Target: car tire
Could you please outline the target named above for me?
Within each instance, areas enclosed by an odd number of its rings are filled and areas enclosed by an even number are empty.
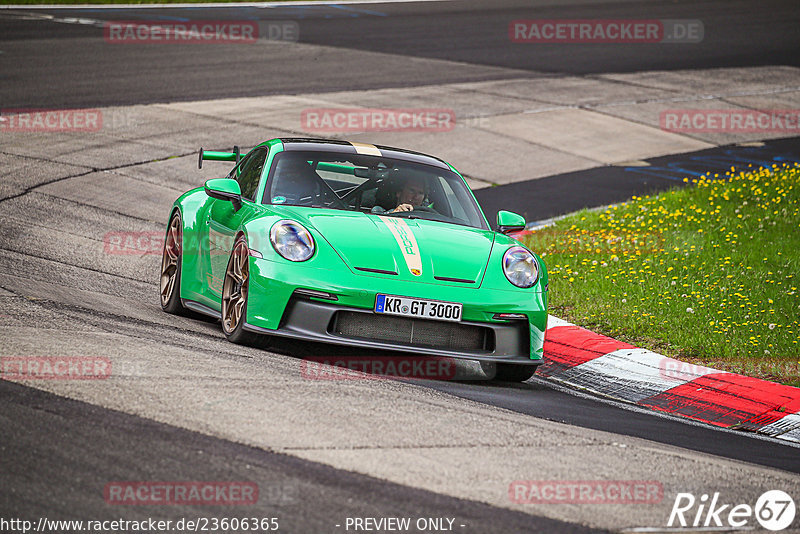
[[[265,346],[264,336],[245,331],[243,327],[246,321],[247,311],[247,300],[249,285],[249,248],[244,235],[240,235],[235,242],[226,269],[222,292],[221,307],[221,320],[223,332],[228,340],[234,343],[251,346]]]
[[[538,366],[513,364],[498,362],[481,362],[481,368],[491,381],[506,382],[524,382],[531,378],[535,373]]]
[[[180,212],[176,211],[171,218],[164,241],[162,256],[160,286],[160,301],[162,310],[170,314],[187,315],[188,312],[181,302],[180,293],[180,287],[183,245],[182,238],[182,221]]]

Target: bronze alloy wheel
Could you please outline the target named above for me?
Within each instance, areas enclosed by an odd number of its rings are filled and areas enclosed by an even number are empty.
[[[245,319],[249,270],[249,249],[244,238],[240,237],[235,244],[226,270],[222,293],[221,311],[223,332],[230,336],[234,331]]]
[[[160,283],[160,291],[162,308],[168,308],[173,300],[173,294],[175,290],[176,283],[179,278],[179,266],[182,242],[181,237],[181,219],[179,214],[176,212],[171,221],[165,238],[162,259]]]

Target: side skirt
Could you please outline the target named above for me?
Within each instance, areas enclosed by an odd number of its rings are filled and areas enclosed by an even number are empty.
[[[216,319],[221,319],[221,312],[218,312],[211,308],[203,304],[191,300],[185,299],[180,299],[184,307],[196,312],[209,316]]]

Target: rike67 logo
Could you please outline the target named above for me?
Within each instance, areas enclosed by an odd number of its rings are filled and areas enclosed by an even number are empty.
[[[709,501],[709,495],[703,493],[698,500],[692,493],[678,493],[669,516],[668,527],[712,528],[727,527],[738,529],[755,527],[751,519],[755,518],[762,528],[772,531],[779,531],[790,527],[794,521],[796,510],[794,500],[786,492],[779,490],[771,490],[762,494],[757,500],[754,507],[747,504],[729,504],[722,501],[718,492],[714,492]]]

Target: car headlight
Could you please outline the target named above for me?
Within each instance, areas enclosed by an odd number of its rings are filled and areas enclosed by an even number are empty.
[[[288,260],[298,262],[308,260],[313,255],[315,246],[313,238],[306,228],[296,222],[289,220],[280,220],[273,225],[270,231],[270,241],[277,252],[283,257]]]
[[[537,262],[532,253],[523,247],[515,246],[507,250],[504,255],[502,261],[504,274],[511,283],[516,286],[522,288],[528,288],[533,286],[536,282],[539,276],[539,267]]]

